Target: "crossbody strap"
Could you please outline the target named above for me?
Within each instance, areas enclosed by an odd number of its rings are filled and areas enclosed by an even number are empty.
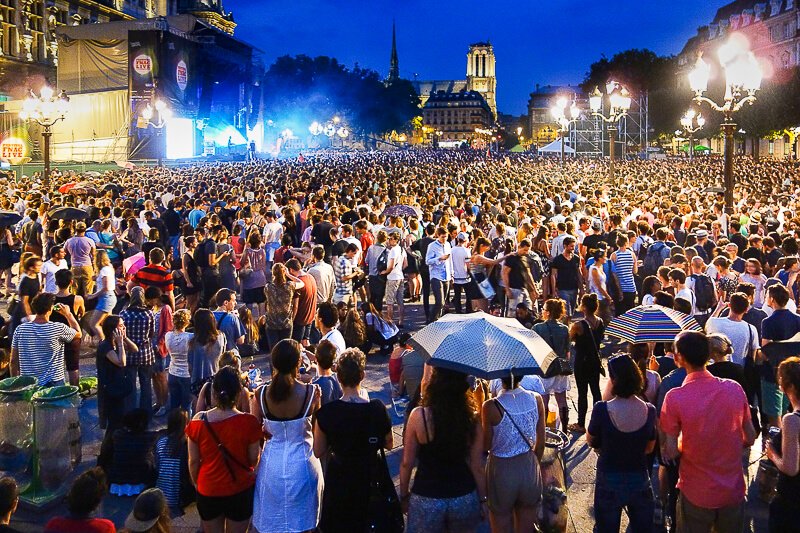
[[[597,343],[594,337],[594,332],[590,324],[587,319],[582,319],[582,322],[586,323],[588,330],[588,334],[590,338],[591,338],[596,351],[596,353],[599,358],[600,352]]]
[[[508,418],[517,431],[523,439],[529,446],[530,450],[534,450],[534,446],[530,439],[525,435],[514,420],[510,413],[504,408],[497,398],[494,401],[501,415],[505,414]]]
[[[209,432],[212,438],[215,442],[226,467],[233,480],[236,481],[236,475],[231,463],[247,471],[251,468],[241,462],[228,451],[217,435],[207,417],[207,413],[203,413],[201,416],[205,426]]]

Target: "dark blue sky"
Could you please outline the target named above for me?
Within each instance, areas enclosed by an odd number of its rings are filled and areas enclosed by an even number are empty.
[[[608,56],[628,48],[649,48],[660,54],[677,54],[697,27],[709,23],[718,7],[725,3],[690,0],[589,1],[541,0],[294,0],[223,0],[225,9],[233,12],[238,25],[235,35],[263,50],[265,62],[270,65],[276,57],[288,54],[326,55],[335,57],[350,67],[355,63],[388,74],[392,18],[396,19],[398,49],[401,75],[410,79],[416,74],[422,79],[465,79],[467,46],[474,41],[492,40],[497,58],[498,106],[502,113],[525,114],[528,95],[537,85],[579,83],[591,64],[604,53]]]

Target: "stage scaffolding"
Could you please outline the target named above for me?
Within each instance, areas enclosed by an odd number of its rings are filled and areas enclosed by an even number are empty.
[[[647,153],[646,148],[649,143],[649,100],[646,92],[637,98],[632,99],[631,108],[626,116],[617,123],[618,130],[615,145],[615,153],[617,158],[622,159],[631,154],[635,156],[642,154],[645,158]],[[579,120],[571,125],[569,135],[569,145],[576,149],[576,156],[589,157],[609,156],[609,136],[606,124],[598,117],[592,115],[589,106],[588,99],[583,98],[577,102],[580,108],[586,111]],[[604,99],[601,112],[605,113],[607,104]]]

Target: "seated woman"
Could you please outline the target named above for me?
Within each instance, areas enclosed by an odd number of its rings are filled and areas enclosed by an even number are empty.
[[[106,476],[101,468],[95,467],[78,476],[73,483],[66,498],[67,508],[67,515],[53,518],[44,526],[44,533],[59,533],[70,532],[93,533],[113,533],[117,530],[111,520],[93,516],[100,505],[108,490]]]
[[[367,328],[367,336],[370,341],[379,347],[381,355],[388,355],[396,342],[399,332],[399,328],[389,319],[384,316],[381,311],[374,306],[372,302],[366,302],[362,304],[362,309],[365,315],[365,320]]]
[[[112,438],[111,463],[107,470],[111,494],[126,496],[137,495],[147,488],[153,486],[157,478],[153,449],[157,435],[153,432],[147,430],[149,417],[145,410],[136,408],[124,415],[123,420],[123,427],[115,431]]]

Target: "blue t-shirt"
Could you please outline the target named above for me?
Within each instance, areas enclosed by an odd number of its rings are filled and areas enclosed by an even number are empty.
[[[237,349],[238,351],[236,340],[245,335],[245,330],[238,317],[232,314],[221,311],[214,311],[213,314],[217,323],[218,330],[224,334],[226,342],[225,350],[230,350]]]
[[[762,339],[767,339],[773,341],[779,341],[786,340],[790,338],[800,331],[800,316],[786,309],[780,309],[774,311],[772,315],[764,319],[762,323]],[[775,384],[776,378],[775,371],[780,361],[768,358],[768,362],[761,366],[762,372],[762,377],[767,381]]]
[[[342,397],[343,391],[338,379],[334,374],[329,376],[322,376],[316,377],[313,381],[313,383],[319,386],[321,391],[321,404],[325,405],[333,401],[338,400]]]

